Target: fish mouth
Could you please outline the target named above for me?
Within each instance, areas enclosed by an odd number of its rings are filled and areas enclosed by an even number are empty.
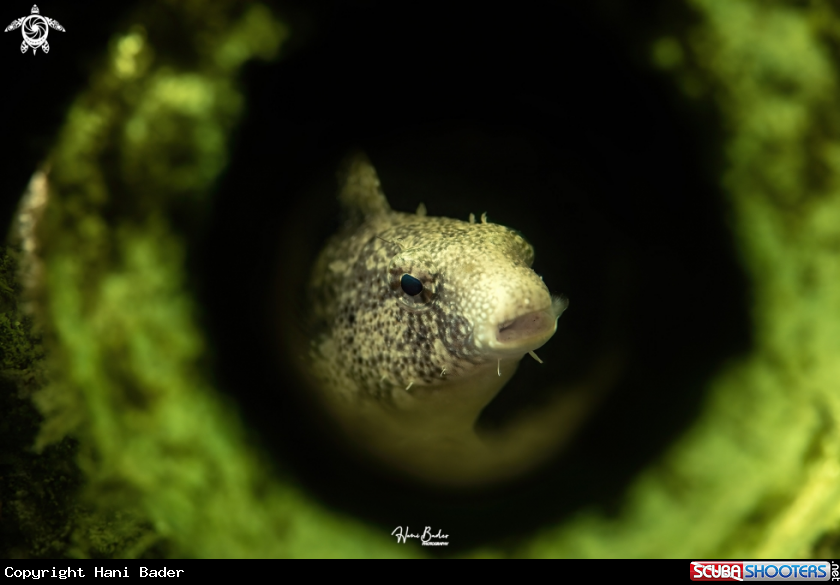
[[[495,339],[490,342],[494,351],[507,355],[520,355],[539,348],[549,340],[556,332],[557,320],[568,305],[568,301],[561,297],[555,297],[549,307],[526,313],[500,323],[496,326]]]

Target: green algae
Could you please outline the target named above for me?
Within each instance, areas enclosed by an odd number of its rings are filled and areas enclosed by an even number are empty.
[[[753,285],[754,349],[748,357],[730,365],[712,381],[701,418],[629,491],[621,517],[611,520],[592,510],[563,526],[548,530],[521,548],[518,554],[575,557],[811,557],[819,543],[835,542],[840,525],[840,333],[840,188],[836,154],[840,139],[837,109],[837,52],[840,17],[827,3],[745,2],[698,0],[691,3],[701,20],[678,41],[665,35],[652,43],[652,62],[668,72],[688,100],[712,99],[724,122],[725,173],[720,177],[731,211],[730,221],[743,263]]]
[[[206,214],[212,185],[226,163],[228,140],[243,106],[234,75],[248,59],[277,59],[287,32],[266,7],[220,2],[212,7],[163,3],[175,18],[188,19],[195,33],[177,58],[163,58],[165,42],[137,24],[114,36],[106,63],[71,109],[49,161],[49,202],[39,234],[44,265],[41,315],[49,349],[44,367],[41,335],[18,305],[19,287],[11,276],[15,251],[8,252],[0,269],[2,367],[7,379],[34,391],[44,422],[23,397],[7,391],[11,420],[27,421],[30,436],[39,428],[40,459],[8,454],[18,468],[42,469],[33,482],[65,486],[32,498],[11,497],[28,545],[14,553],[21,556],[142,557],[402,556],[417,553],[354,519],[329,511],[306,494],[250,440],[233,404],[216,389],[201,361],[209,349],[201,329],[200,310],[184,274],[189,232]],[[630,487],[618,516],[592,508],[511,548],[484,547],[465,556],[632,557],[809,557],[840,553],[840,322],[840,122],[837,111],[840,16],[828,2],[692,0],[697,21],[684,31],[665,31],[650,43],[651,65],[669,77],[688,103],[712,104],[723,120],[724,173],[720,176],[741,261],[753,284],[754,347],[750,355],[728,365],[710,384],[700,419]],[[53,523],[43,521],[46,508],[56,515]]]
[[[80,446],[67,455],[85,480],[69,510],[74,511],[60,533],[43,526],[40,532],[60,541],[49,551],[34,545],[41,535],[30,531],[28,550],[18,550],[18,556],[66,555],[80,557],[208,557],[363,556],[383,553],[370,548],[384,540],[383,535],[367,535],[358,522],[331,515],[279,477],[275,467],[249,440],[233,405],[214,388],[200,359],[207,349],[198,321],[201,315],[185,277],[187,234],[206,214],[210,188],[227,161],[227,140],[242,110],[242,97],[235,81],[238,69],[249,59],[275,59],[287,34],[286,27],[260,4],[216,3],[212,6],[164,2],[142,8],[134,22],[161,22],[161,12],[196,34],[179,40],[176,52],[166,52],[166,42],[137,24],[114,36],[106,60],[71,108],[45,169],[32,184],[48,202],[36,237],[43,264],[43,280],[32,288],[50,341],[45,365],[52,375],[34,399],[46,417],[34,446],[45,454],[72,435]],[[4,358],[9,362],[26,337],[4,336]],[[18,325],[3,315],[0,326],[13,332]]]

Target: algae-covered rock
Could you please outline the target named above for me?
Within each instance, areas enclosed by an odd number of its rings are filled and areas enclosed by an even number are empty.
[[[246,256],[265,253],[260,246],[243,247],[247,229],[209,230],[225,205],[218,187],[236,150],[238,127],[256,94],[246,94],[243,80],[255,61],[283,63],[296,29],[284,21],[284,6],[231,2],[194,3],[160,1],[142,4],[112,36],[106,54],[68,110],[48,156],[34,173],[0,266],[0,337],[2,425],[0,512],[9,557],[193,557],[412,556],[447,552],[396,543],[389,529],[409,520],[359,512],[313,490],[284,452],[308,453],[308,443],[272,447],[215,364],[227,361],[226,372],[255,369],[246,359],[231,364],[224,347],[262,344],[258,336],[221,341],[200,286],[232,291],[248,279]],[[524,527],[503,504],[488,505],[487,531],[447,551],[466,556],[603,557],[836,557],[840,551],[840,256],[840,119],[837,114],[840,14],[830,2],[692,0],[639,32],[622,30],[606,9],[590,18],[643,58],[637,70],[670,88],[688,127],[713,120],[715,129],[694,135],[714,162],[703,167],[707,181],[723,194],[719,222],[735,245],[733,259],[749,283],[750,348],[717,360],[705,373],[667,379],[675,395],[703,382],[695,414],[656,446],[640,468],[621,476],[619,494],[607,502],[589,501]],[[288,157],[308,147],[291,126],[260,147]],[[435,520],[443,522],[472,496],[432,496]],[[465,34],[464,52],[477,59],[486,36],[441,26],[447,35]],[[232,296],[222,308],[232,320],[247,320],[256,308]],[[361,72],[359,86],[335,88],[352,92],[371,85],[387,96],[389,74],[378,70],[375,84]],[[227,247],[236,252],[198,263],[194,256],[210,233],[215,251]],[[402,509],[423,508],[422,491],[406,496]],[[260,215],[244,186],[240,206]],[[633,441],[603,428],[599,434],[614,442]],[[358,112],[331,109],[325,116],[353,118]],[[713,281],[688,306],[716,293]],[[667,344],[690,346],[690,331]],[[703,338],[703,344],[727,346],[727,339]],[[514,38],[529,38],[510,24]],[[641,307],[656,319],[656,306]],[[627,330],[615,338],[635,339]],[[249,388],[251,394],[278,389]],[[303,29],[310,21],[292,18]],[[294,64],[306,71],[305,57]]]
[[[48,334],[47,383],[34,397],[45,418],[34,446],[40,450],[71,435],[79,440],[67,464],[82,471],[85,486],[64,504],[72,521],[68,526],[53,527],[30,522],[27,515],[44,509],[15,493],[4,511],[30,506],[17,515],[24,542],[10,542],[15,556],[171,556],[246,557],[322,555],[361,556],[370,544],[354,535],[360,527],[306,503],[304,494],[279,480],[258,451],[250,447],[230,405],[215,389],[200,361],[207,348],[197,320],[199,311],[187,285],[185,265],[187,238],[209,207],[209,188],[225,164],[227,140],[242,106],[235,73],[250,59],[275,59],[288,30],[268,8],[260,4],[217,3],[211,6],[164,2],[144,6],[131,19],[137,24],[114,35],[105,61],[70,108],[45,167],[34,175],[23,208],[23,216],[38,215],[37,228],[18,227],[18,247],[35,253],[24,260],[35,310]],[[4,354],[9,362],[20,344],[27,350],[25,336],[4,335]],[[51,548],[40,545],[44,533],[58,541]],[[29,477],[35,490],[51,478]],[[15,370],[25,372],[29,362],[21,359]]]

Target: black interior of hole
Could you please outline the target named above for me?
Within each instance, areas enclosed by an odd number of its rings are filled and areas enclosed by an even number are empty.
[[[397,526],[441,528],[451,535],[449,551],[482,543],[510,542],[591,503],[614,511],[628,482],[698,416],[704,386],[727,359],[749,349],[748,292],[724,219],[725,211],[702,152],[715,149],[662,79],[629,56],[630,44],[594,9],[567,6],[549,13],[515,8],[464,12],[400,7],[370,2],[338,5],[322,12],[311,42],[274,66],[252,66],[244,78],[248,96],[246,119],[239,131],[232,160],[220,188],[213,225],[202,249],[205,302],[222,385],[238,399],[256,435],[275,455],[278,467],[330,506],[380,524],[388,534]],[[554,338],[539,351],[543,366],[526,357],[515,377],[483,415],[482,425],[501,425],[508,414],[540,398],[549,384],[586,380],[606,352],[616,351],[625,359],[622,374],[606,400],[562,456],[539,473],[501,490],[455,494],[433,491],[348,457],[322,431],[323,423],[300,402],[293,358],[282,350],[277,327],[292,327],[299,320],[300,289],[318,249],[339,224],[334,172],[341,157],[354,147],[364,147],[376,167],[393,209],[412,212],[423,201],[430,214],[466,219],[470,211],[518,230],[536,247],[535,269],[553,291],[571,299]],[[657,3],[634,3],[642,12]]]

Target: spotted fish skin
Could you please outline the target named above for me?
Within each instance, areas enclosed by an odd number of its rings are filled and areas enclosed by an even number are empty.
[[[339,198],[347,219],[342,229],[328,241],[315,264],[309,285],[311,327],[318,332],[312,344],[312,373],[323,396],[349,436],[371,451],[424,479],[444,479],[455,474],[462,458],[476,459],[474,451],[487,449],[475,436],[474,424],[481,410],[513,374],[521,357],[548,341],[555,332],[557,320],[568,304],[564,298],[551,296],[541,278],[530,268],[534,259],[534,248],[515,230],[482,219],[478,222],[426,216],[422,203],[416,214],[391,211],[372,165],[363,154],[357,154],[345,164]],[[403,285],[405,275],[423,285],[420,292]],[[487,475],[475,470],[466,473],[472,478]],[[493,453],[486,453],[490,467]]]

